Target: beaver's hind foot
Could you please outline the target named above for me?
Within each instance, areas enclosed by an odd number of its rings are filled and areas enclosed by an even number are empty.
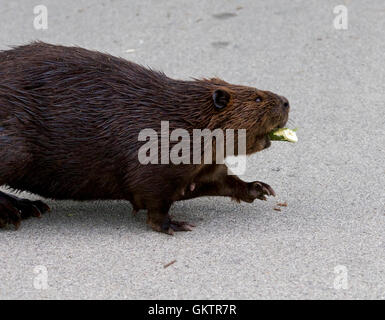
[[[3,228],[9,224],[13,224],[16,230],[20,227],[21,220],[26,219],[30,217],[40,217],[44,213],[51,209],[43,202],[39,200],[33,201],[26,199],[22,199],[15,196],[0,192],[0,228]]]
[[[183,221],[176,221],[171,219],[173,218],[170,218],[169,223],[168,234],[173,235],[174,231],[192,231],[195,226],[196,228],[196,226],[190,223]]]
[[[153,212],[149,212],[147,222],[150,227],[155,231],[156,231],[168,234],[169,235],[173,235],[175,231],[176,232],[183,231],[192,231],[195,226],[195,225],[192,224],[187,222],[181,221],[176,221],[171,218],[168,214],[166,215],[154,214]]]

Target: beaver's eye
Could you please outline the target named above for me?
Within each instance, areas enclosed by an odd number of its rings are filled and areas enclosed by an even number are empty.
[[[257,103],[262,102],[262,99],[259,97],[258,96],[255,100]]]

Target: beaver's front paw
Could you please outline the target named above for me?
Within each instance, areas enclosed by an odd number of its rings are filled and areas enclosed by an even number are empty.
[[[246,202],[252,202],[256,199],[265,200],[263,201],[267,200],[266,196],[274,196],[276,195],[273,189],[267,184],[259,181],[254,181],[256,182],[252,182],[248,183],[248,196]]]

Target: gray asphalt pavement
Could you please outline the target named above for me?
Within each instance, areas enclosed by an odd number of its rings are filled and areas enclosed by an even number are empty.
[[[56,1],[41,0],[37,1],[0,1],[0,50],[37,39],[56,44],[73,44],[110,53],[158,69],[175,78],[218,76],[230,82],[253,86],[285,95],[291,102],[291,127],[298,127],[299,144],[275,142],[270,149],[249,157],[245,181],[259,180],[269,183],[277,193],[277,198],[246,204],[238,204],[227,199],[203,198],[175,204],[171,214],[198,225],[193,232],[177,234],[173,237],[153,232],[146,225],[143,211],[133,218],[130,204],[123,202],[81,202],[47,200],[53,211],[42,218],[24,221],[19,230],[0,230],[0,299],[45,298],[203,299],[308,298],[323,299],[370,298],[383,299],[385,295],[385,63],[385,1],[317,1],[313,0],[235,1],[112,1]],[[35,30],[33,7],[42,3],[48,8],[48,30]],[[348,8],[348,30],[335,30],[333,7],[342,4]],[[289,203],[280,212],[273,209],[277,202]],[[167,268],[162,267],[173,260],[177,261]],[[45,269],[48,287],[44,286]]]

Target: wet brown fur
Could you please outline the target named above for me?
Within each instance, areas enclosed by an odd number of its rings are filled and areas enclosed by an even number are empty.
[[[36,42],[31,44],[0,52],[0,185],[7,185],[16,190],[28,191],[48,198],[80,200],[111,199],[122,199],[131,201],[135,209],[148,209],[148,222],[155,230],[171,233],[186,228],[174,224],[168,217],[168,209],[174,201],[209,195],[229,196],[237,200],[250,201],[263,197],[262,190],[258,190],[234,176],[227,176],[225,165],[141,165],[138,161],[138,150],[143,143],[137,140],[140,129],[151,128],[159,132],[161,120],[170,121],[170,130],[182,127],[191,133],[193,129],[247,129],[247,153],[251,154],[269,146],[270,142],[266,135],[271,129],[286,124],[288,112],[282,105],[288,100],[273,93],[245,86],[233,85],[219,79],[196,79],[188,81],[170,79],[164,73],[152,70],[113,56],[76,47],[65,47]],[[217,110],[214,105],[213,92],[220,89],[230,93],[230,100],[224,110]],[[4,193],[0,193],[0,227],[7,222],[6,206],[10,203]],[[188,190],[192,182],[196,185],[195,191]],[[258,96],[262,101],[256,103]]]

